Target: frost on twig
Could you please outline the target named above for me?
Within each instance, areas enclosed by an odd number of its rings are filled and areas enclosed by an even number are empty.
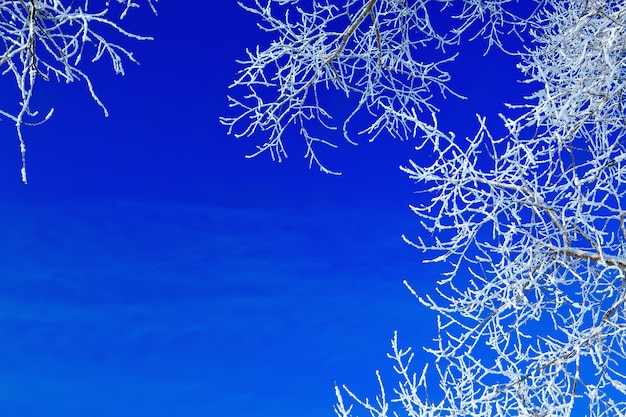
[[[23,127],[37,125],[46,121],[52,116],[53,108],[42,117],[31,105],[36,83],[40,80],[47,81],[54,80],[67,83],[81,80],[85,82],[92,98],[108,116],[106,108],[97,95],[88,74],[82,69],[81,62],[86,53],[91,54],[90,58],[93,63],[106,56],[111,61],[115,73],[124,75],[123,60],[137,63],[132,53],[125,47],[108,39],[117,34],[134,40],[148,40],[152,38],[134,34],[122,28],[111,15],[119,12],[119,19],[124,18],[130,9],[140,5],[132,0],[98,1],[30,0],[0,0],[0,36],[3,48],[0,60],[3,75],[12,75],[18,88],[20,96],[17,110],[0,110],[0,114],[15,122],[22,160],[21,174],[23,183],[27,182],[25,157],[26,149],[23,133]],[[156,13],[155,4],[157,0],[146,0],[149,7]]]

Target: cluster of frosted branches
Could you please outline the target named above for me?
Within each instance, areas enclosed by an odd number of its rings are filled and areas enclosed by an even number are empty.
[[[438,283],[437,294],[416,297],[439,315],[435,346],[425,349],[434,356],[441,396],[426,396],[426,377],[418,378],[409,372],[407,352],[399,351],[394,337],[392,359],[401,378],[393,399],[387,401],[384,389],[377,405],[361,400],[348,389],[348,394],[377,417],[386,416],[394,402],[409,416],[445,415],[464,416],[626,416],[626,227],[624,223],[626,196],[626,124],[623,101],[626,78],[626,4],[620,1],[588,1],[552,2],[536,14],[527,51],[520,54],[521,68],[530,81],[541,83],[542,88],[528,100],[526,114],[513,120],[503,116],[509,134],[501,138],[491,137],[482,117],[477,135],[463,140],[438,131],[424,137],[420,161],[402,169],[420,185],[426,201],[412,207],[432,241],[421,237],[406,241],[424,251],[441,253],[432,261],[446,261],[453,269]],[[337,416],[350,416],[338,389]],[[419,124],[413,113],[398,115]]]
[[[0,55],[0,64],[3,70],[2,75],[12,74],[19,91],[20,97],[17,110],[0,110],[0,114],[11,120],[15,123],[20,146],[22,161],[22,181],[26,183],[25,153],[26,149],[22,129],[26,125],[36,125],[44,122],[52,116],[52,109],[44,116],[40,116],[31,106],[35,85],[38,79],[47,81],[53,79],[67,83],[79,80],[85,81],[92,97],[107,116],[107,110],[96,94],[89,77],[80,67],[86,48],[93,47],[93,55],[89,56],[93,63],[105,56],[111,59],[114,71],[118,74],[124,74],[123,58],[136,63],[132,53],[123,46],[109,40],[119,35],[138,40],[147,40],[151,38],[134,34],[125,30],[109,17],[112,13],[119,13],[119,19],[123,19],[131,8],[136,8],[140,5],[132,0],[115,0],[111,6],[111,0],[95,2],[97,6],[87,0],[81,2],[62,0],[0,0],[0,37],[3,49]],[[145,0],[154,13],[156,0]]]
[[[526,1],[527,10],[511,0],[367,0],[315,1],[306,11],[297,0],[255,1],[254,6],[243,6],[263,19],[260,27],[275,36],[270,46],[250,52],[235,86],[249,89],[243,99],[230,98],[239,115],[221,120],[241,137],[264,132],[268,138],[256,153],[270,151],[277,160],[286,155],[284,143],[289,125],[295,124],[307,145],[309,162],[328,172],[314,153],[318,141],[335,147],[335,142],[310,135],[308,128],[313,121],[332,129],[325,90],[336,89],[353,98],[356,104],[343,123],[343,135],[350,141],[348,124],[362,111],[372,122],[360,132],[375,137],[383,132],[403,139],[420,135],[419,160],[402,169],[417,182],[422,200],[411,208],[420,217],[425,237],[405,238],[409,244],[434,255],[431,261],[446,262],[451,268],[432,295],[415,295],[424,304],[438,313],[438,335],[426,351],[434,356],[434,376],[424,370],[419,378],[409,368],[413,353],[399,348],[396,336],[392,341],[394,368],[400,378],[391,396],[378,374],[381,392],[375,401],[363,400],[346,387],[336,389],[338,400],[335,410],[339,417],[353,416],[353,407],[344,403],[345,394],[374,417],[403,414],[410,416],[626,416],[626,208],[626,124],[624,102],[626,75],[626,3],[620,0]],[[500,138],[491,135],[484,118],[478,117],[479,129],[473,137],[461,139],[438,128],[433,93],[447,94],[448,73],[441,67],[449,58],[444,51],[473,37],[482,37],[492,46],[507,50],[505,38],[513,32],[524,47],[515,52],[523,75],[538,91],[501,117],[508,133]]]
[[[623,198],[626,193],[626,166],[621,136],[616,136],[609,151],[559,146],[558,139],[523,129],[518,135],[497,140],[482,131],[462,146],[447,138],[440,138],[436,160],[426,167],[413,163],[405,171],[418,182],[429,185],[424,191],[433,197],[430,202],[413,206],[414,212],[420,216],[425,229],[437,237],[434,243],[418,238],[409,243],[423,250],[442,252],[435,260],[444,260],[453,266],[450,274],[438,283],[437,295],[417,298],[440,314],[439,333],[436,346],[427,350],[436,357],[443,387],[456,387],[448,399],[468,415],[554,415],[568,416],[582,406],[588,407],[588,415],[616,415],[626,412],[626,390],[625,367],[626,329],[624,272],[626,268]]]
[[[467,0],[460,2],[449,0],[318,0],[301,7],[299,0],[256,0],[250,5],[240,3],[241,7],[261,18],[260,29],[271,34],[273,40],[268,47],[247,51],[247,59],[239,61],[244,67],[231,87],[245,90],[241,96],[229,96],[230,106],[235,109],[235,115],[220,119],[235,137],[263,136],[265,140],[249,158],[269,151],[273,160],[281,161],[287,154],[285,142],[292,136],[304,139],[309,166],[318,166],[323,172],[338,174],[325,166],[316,153],[316,145],[338,147],[331,131],[339,128],[333,121],[332,103],[338,99],[328,92],[343,93],[350,108],[340,125],[344,140],[354,144],[350,127],[360,114],[369,117],[372,122],[356,132],[373,140],[382,134],[405,139],[415,135],[417,131],[428,132],[434,130],[429,115],[439,110],[433,99],[457,94],[447,87],[450,76],[443,67],[457,56],[446,52],[447,48],[458,44],[466,32],[471,29],[474,37],[484,37],[491,46],[504,47],[501,37],[525,31],[540,0],[529,1],[523,13],[512,13],[512,0]],[[406,113],[424,115],[417,125],[410,126],[400,114]],[[458,25],[441,31],[436,28],[452,18]]]

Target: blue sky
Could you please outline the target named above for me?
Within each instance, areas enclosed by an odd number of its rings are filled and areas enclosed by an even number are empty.
[[[105,61],[86,67],[111,115],[107,119],[89,97],[85,85],[43,84],[35,101],[43,111],[53,104],[56,115],[43,126],[26,130],[29,185],[20,184],[18,144],[9,121],[2,121],[0,152],[0,416],[201,416],[227,414],[236,416],[333,415],[333,381],[347,384],[367,395],[375,393],[374,369],[390,370],[385,356],[394,330],[399,330],[402,343],[420,346],[434,335],[434,321],[401,285],[406,278],[423,292],[431,290],[442,267],[421,264],[422,255],[403,244],[399,235],[420,233],[407,204],[416,202],[412,185],[398,169],[413,154],[413,143],[381,139],[373,144],[346,145],[328,157],[333,167],[345,172],[340,178],[309,170],[301,155],[293,154],[283,164],[274,164],[265,156],[250,161],[242,156],[254,148],[253,142],[227,137],[217,118],[228,112],[226,94],[245,49],[268,39],[256,30],[254,19],[231,2],[194,2],[193,6],[161,0],[157,18],[142,10],[129,18],[126,27],[155,37],[154,41],[131,45],[142,66],[128,65],[126,77],[116,77]],[[510,58],[498,53],[481,60],[482,44],[471,45],[453,66],[453,85],[471,100],[453,100],[442,109],[442,120],[463,134],[472,134],[477,110],[493,119],[506,99],[516,100],[518,75]],[[12,90],[11,81],[5,76],[4,91]],[[477,71],[466,69],[481,62]]]

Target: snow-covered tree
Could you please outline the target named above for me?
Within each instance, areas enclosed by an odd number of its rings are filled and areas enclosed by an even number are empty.
[[[52,116],[53,108],[43,115],[31,107],[37,80],[63,82],[84,81],[91,96],[107,115],[106,107],[98,97],[87,72],[81,64],[85,54],[93,62],[105,57],[110,57],[115,73],[124,74],[123,61],[137,62],[130,51],[112,39],[123,37],[139,40],[152,39],[129,32],[122,28],[117,21],[122,20],[132,8],[136,8],[141,5],[133,0],[80,0],[0,0],[0,37],[3,49],[0,55],[0,64],[3,76],[12,77],[17,88],[15,109],[0,109],[0,114],[15,123],[20,148],[22,163],[21,174],[23,183],[27,183],[26,168],[26,147],[23,132],[23,126],[42,124]],[[146,4],[156,13],[155,4],[157,0],[145,0]],[[10,89],[5,87],[4,98],[8,97]]]
[[[233,135],[265,137],[254,155],[266,152],[281,161],[292,138],[303,138],[310,164],[332,173],[318,156],[319,145],[337,146],[333,129],[339,128],[350,142],[354,123],[369,120],[359,134],[416,139],[419,157],[401,168],[416,182],[421,199],[412,207],[423,228],[405,241],[450,267],[434,294],[419,294],[406,285],[421,302],[438,314],[438,332],[421,357],[431,364],[416,371],[412,350],[401,348],[395,335],[390,355],[398,378],[391,386],[379,376],[381,392],[374,401],[361,398],[344,386],[336,388],[338,401],[335,410],[339,417],[357,415],[347,398],[373,416],[626,416],[626,111],[626,2],[619,0],[363,0],[251,0],[241,6],[260,17],[259,27],[274,37],[269,46],[249,51],[233,87],[247,91],[230,99],[236,115],[222,119]],[[472,38],[483,38],[490,49],[501,49],[517,57],[520,77],[535,92],[512,105],[501,117],[506,133],[498,135],[479,115],[477,133],[464,138],[438,126],[439,98],[451,96],[445,64]],[[354,106],[338,127],[331,124],[330,104],[333,91],[345,94]],[[328,134],[319,135],[319,126],[328,128]]]

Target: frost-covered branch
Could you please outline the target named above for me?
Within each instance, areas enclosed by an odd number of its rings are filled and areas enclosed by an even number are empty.
[[[444,67],[457,56],[447,50],[457,45],[471,32],[471,38],[485,38],[489,45],[504,49],[502,38],[526,31],[541,1],[532,0],[530,9],[516,14],[511,0],[369,0],[315,1],[304,6],[297,0],[256,0],[239,3],[244,9],[258,16],[260,29],[274,38],[268,46],[247,50],[247,58],[238,62],[244,66],[231,88],[239,94],[229,96],[230,106],[234,108],[233,115],[220,119],[235,137],[264,137],[264,141],[250,157],[269,152],[274,160],[280,161],[288,155],[286,142],[295,137],[304,139],[309,166],[318,166],[323,172],[339,174],[327,168],[316,152],[318,145],[338,147],[335,130],[341,128],[343,138],[350,143],[356,143],[354,135],[365,135],[371,141],[382,135],[408,139],[419,133],[432,132],[431,115],[439,110],[437,101],[452,95],[460,97],[447,86],[451,76]],[[338,115],[344,120],[334,124],[333,103],[337,98],[334,93],[345,95],[347,113]],[[419,114],[420,124],[408,124],[401,114]],[[453,20],[453,26],[440,29],[442,17]],[[371,123],[361,126],[355,122],[361,115],[369,119]]]
[[[229,96],[231,104],[237,114],[220,119],[237,138],[265,132],[267,139],[252,156],[268,151],[278,161],[287,156],[285,142],[291,125],[297,125],[297,135],[305,140],[309,164],[318,166],[323,172],[332,173],[316,155],[316,144],[337,147],[335,140],[319,138],[310,132],[317,127],[334,130],[327,91],[341,92],[354,107],[346,115],[342,127],[343,137],[354,144],[349,129],[350,122],[359,114],[369,114],[375,121],[361,132],[372,140],[383,133],[406,138],[412,130],[394,115],[394,111],[410,111],[415,108],[430,113],[436,110],[431,101],[432,95],[452,93],[446,85],[450,75],[441,67],[453,57],[441,55],[431,60],[417,59],[418,51],[433,43],[440,49],[450,41],[438,35],[431,26],[428,2],[385,1],[379,0],[349,0],[339,6],[328,0],[315,2],[306,8],[293,5],[298,2],[279,2],[268,0],[256,0],[252,6],[241,5],[247,10],[259,16],[261,29],[272,34],[275,40],[265,49],[258,48],[247,52],[248,58],[239,62],[245,67],[231,87],[248,91],[240,98]],[[278,7],[277,3],[291,5],[285,8]]]
[[[2,41],[3,49],[0,60],[4,75],[12,74],[20,94],[17,110],[7,109],[0,110],[0,114],[11,120],[15,123],[21,151],[22,165],[21,173],[23,182],[27,183],[25,158],[26,148],[22,127],[40,124],[52,117],[53,109],[49,110],[45,116],[40,116],[38,111],[32,109],[32,100],[37,80],[49,81],[53,79],[67,83],[81,80],[86,83],[90,94],[94,100],[108,116],[106,108],[97,95],[88,74],[82,69],[81,62],[86,49],[93,49],[90,60],[94,62],[106,56],[111,60],[115,73],[124,75],[123,60],[137,63],[132,53],[124,46],[110,40],[117,35],[136,40],[148,40],[152,38],[135,34],[124,29],[110,16],[119,12],[119,20],[123,19],[131,8],[136,8],[141,5],[132,0],[123,0],[92,2],[85,0],[80,2],[56,0],[0,0],[0,37]],[[145,0],[146,4],[156,13],[155,4],[156,0]]]

